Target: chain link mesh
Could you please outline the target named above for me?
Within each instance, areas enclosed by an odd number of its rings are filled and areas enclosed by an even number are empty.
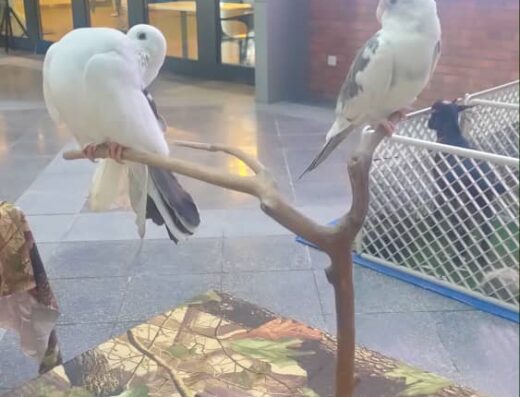
[[[362,234],[361,252],[423,274],[435,277],[489,298],[493,298],[518,311],[519,305],[518,273],[519,269],[519,197],[519,176],[517,168],[450,154],[432,151],[421,147],[390,141],[377,149],[372,170],[371,203]],[[518,111],[488,106],[474,107],[471,127],[466,126],[473,141],[479,143],[478,149],[514,157],[518,157]],[[425,126],[429,116],[429,108],[413,115],[401,125],[398,134],[433,142],[436,135]],[[485,92],[486,99],[518,102],[518,83]]]
[[[475,147],[480,150],[517,158],[519,154],[519,148],[518,144],[519,138],[518,108],[514,109],[503,108],[495,106],[478,105],[462,114],[461,121],[461,125],[463,132],[472,142]],[[517,81],[498,88],[467,96],[464,101],[469,104],[480,99],[508,104],[519,104],[519,83]]]

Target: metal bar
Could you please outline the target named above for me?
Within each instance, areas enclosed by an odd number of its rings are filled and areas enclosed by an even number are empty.
[[[520,80],[516,80],[504,84],[499,86],[494,87],[481,91],[468,95],[466,96],[470,99],[475,96],[479,96],[490,93],[490,92],[499,91],[506,88],[520,84]]]
[[[520,104],[509,103],[503,102],[494,101],[482,99],[470,99],[468,103],[468,105],[482,105],[495,107],[508,109],[515,110],[519,110],[520,108]]]
[[[183,11],[180,11],[180,21],[182,48],[182,56],[183,58],[187,58],[189,57],[188,50],[188,37],[187,16],[187,12]]]
[[[128,2],[128,11],[127,9],[128,14],[129,26],[133,26],[137,24],[148,23],[148,12],[146,2],[146,0],[133,0]]]
[[[73,26],[76,30],[76,28],[86,27],[90,26],[90,13],[89,0],[81,0],[77,1],[71,1],[72,12]]]
[[[197,39],[198,45],[198,61],[207,69],[207,77],[214,78],[214,71],[220,63],[220,52],[221,48],[220,35],[220,4],[218,0],[196,0]]]
[[[519,170],[520,166],[520,160],[516,158],[490,153],[448,145],[438,143],[429,141],[421,140],[400,135],[395,135],[390,138],[391,142],[404,144],[428,149],[437,152],[443,152],[475,159],[477,160],[488,161],[496,164],[513,167]]]

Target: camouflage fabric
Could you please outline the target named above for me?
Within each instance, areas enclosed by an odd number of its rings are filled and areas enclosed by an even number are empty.
[[[0,202],[0,327],[11,329],[19,333],[22,350],[28,355],[40,361],[40,374],[61,363],[61,359],[54,327],[59,314],[56,300],[49,285],[46,274],[29,226],[22,211],[16,207],[6,202]]]
[[[2,397],[230,397],[333,397],[333,386],[336,344],[334,339],[320,331],[289,319],[282,318],[258,307],[223,293],[209,292],[176,309],[160,315],[120,336],[114,338],[15,390],[7,393]],[[372,351],[359,347],[357,351],[356,366],[359,377],[355,397],[426,397],[479,397],[476,392],[454,385],[451,381],[406,365]]]

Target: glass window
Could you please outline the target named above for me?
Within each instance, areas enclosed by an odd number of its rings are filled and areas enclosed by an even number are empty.
[[[247,66],[254,66],[255,61],[254,20],[254,5],[252,0],[220,0],[220,12],[221,44],[221,62],[227,64],[237,64]]]
[[[41,26],[42,32],[41,32],[43,40],[52,41],[57,41],[65,34],[73,29],[72,10],[72,0],[39,0]]]
[[[9,0],[8,3],[11,8],[11,13],[10,17],[13,34],[13,36],[20,37],[25,37],[23,29],[26,29],[25,9],[24,8],[23,0]],[[5,9],[5,2],[2,1],[0,5],[0,21],[3,21]]]
[[[128,11],[127,0],[89,0],[90,18],[90,24],[94,27],[109,27],[125,31],[127,31],[129,27],[127,9]]]
[[[167,53],[168,56],[181,58],[198,59],[196,7],[196,1],[157,1],[148,0],[148,19],[150,24],[155,26],[162,31],[166,38],[168,44]]]

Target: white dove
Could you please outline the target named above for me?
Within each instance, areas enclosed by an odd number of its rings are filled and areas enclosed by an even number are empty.
[[[396,126],[388,120],[397,112],[403,118],[405,109],[411,105],[429,82],[437,63],[440,53],[441,30],[435,0],[380,0],[377,9],[377,16],[382,28],[372,36],[357,53],[339,93],[336,109],[336,119],[326,136],[326,141],[318,154],[300,177],[323,162],[342,141],[347,138],[347,157],[350,158],[360,142],[363,127],[368,124],[374,126],[381,125],[387,133],[392,134]]]
[[[94,174],[90,197],[90,205],[95,210],[104,210],[109,208],[116,198],[122,185],[128,177],[128,192],[131,204],[137,216],[136,222],[140,236],[144,237],[146,218],[160,225],[165,224],[170,238],[175,242],[191,234],[200,222],[198,210],[192,198],[180,185],[171,173],[161,169],[134,163],[122,164],[121,157],[123,146],[163,155],[169,155],[169,149],[164,136],[166,126],[146,88],[156,77],[164,61],[166,53],[166,40],[159,30],[149,25],[136,25],[130,29],[126,35],[118,30],[106,28],[84,28],[71,31],[50,47],[45,57],[43,71],[43,87],[45,103],[51,116],[56,123],[63,122],[83,147],[84,154],[92,160],[97,145],[107,144],[111,159],[101,161]]]

